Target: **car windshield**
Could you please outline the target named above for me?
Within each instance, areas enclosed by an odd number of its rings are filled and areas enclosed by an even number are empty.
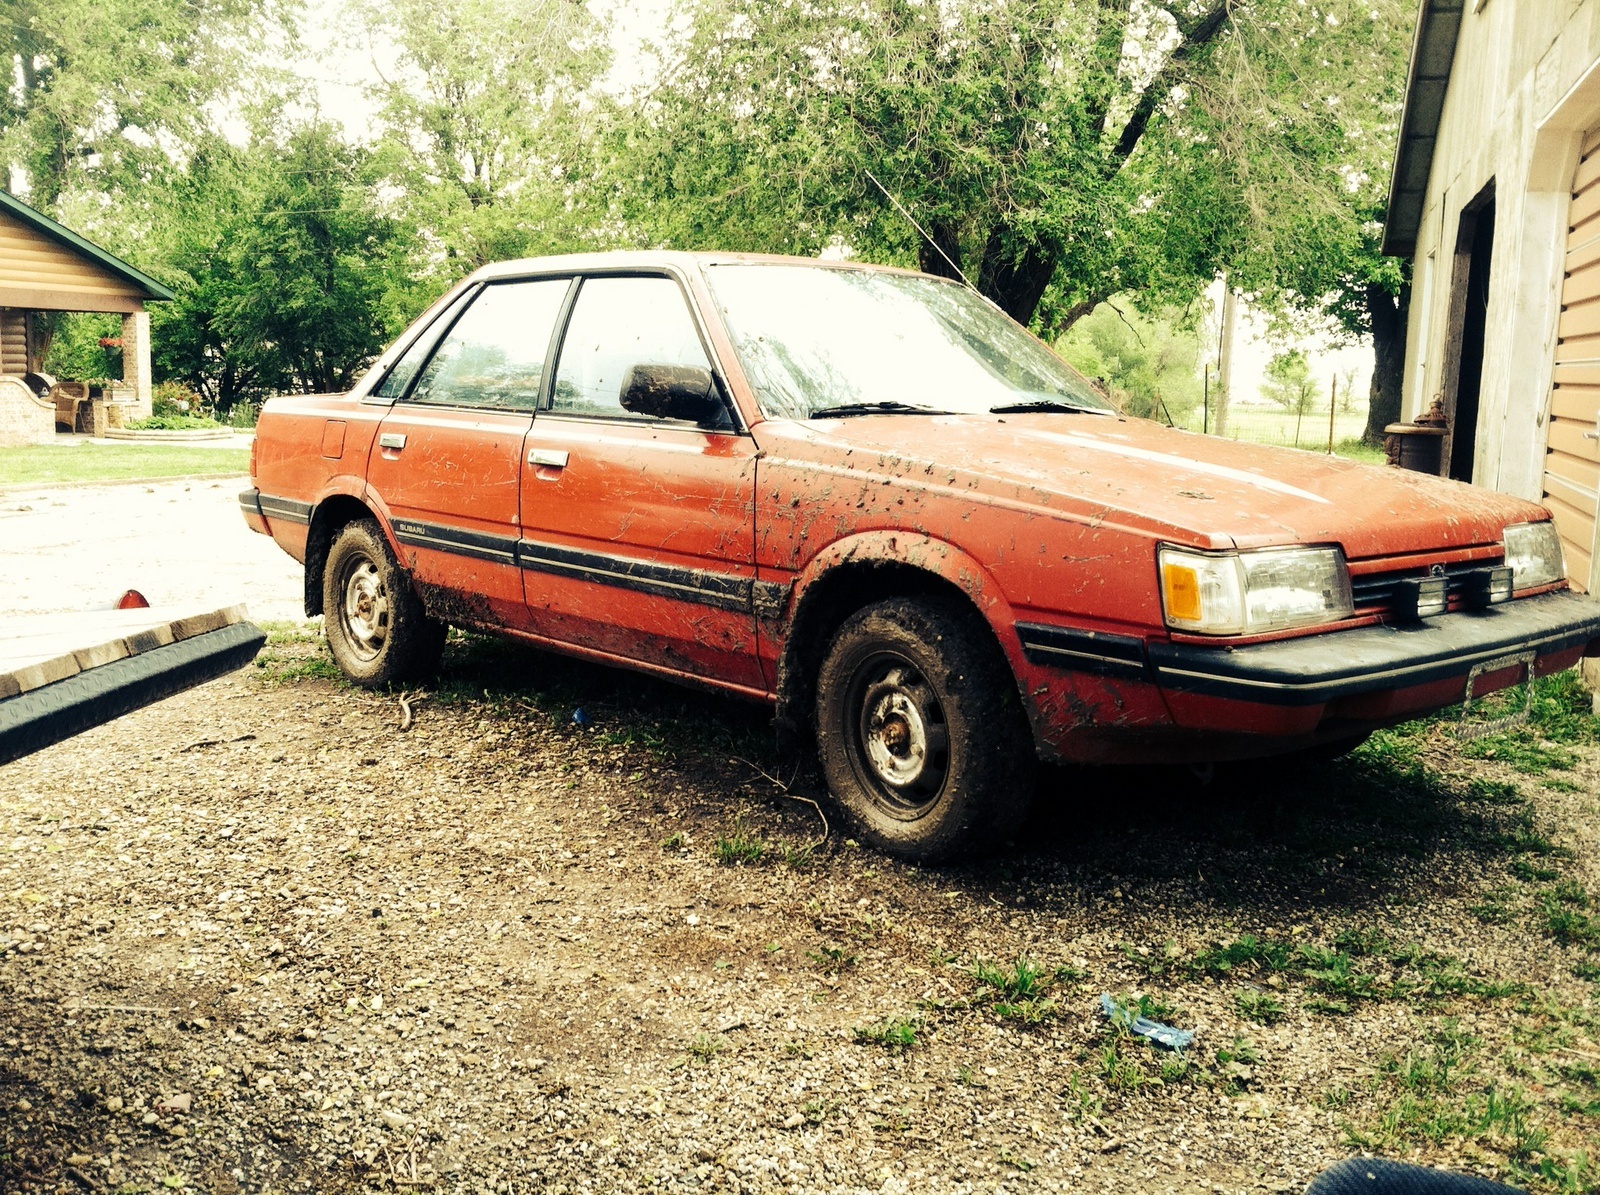
[[[959,285],[926,277],[863,270],[760,264],[718,264],[707,268],[711,285],[741,363],[766,417],[805,419],[821,412],[834,416],[856,407],[879,408],[887,414],[979,413],[1026,403],[1110,413],[1114,410],[1089,383],[1030,334],[975,293]]]

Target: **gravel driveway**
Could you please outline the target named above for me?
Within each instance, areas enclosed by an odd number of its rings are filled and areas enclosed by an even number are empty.
[[[1467,760],[1441,724],[1410,729],[1314,775],[1228,775],[1206,790],[1173,773],[1052,773],[1024,847],[984,862],[936,870],[905,867],[826,834],[804,779],[784,794],[761,711],[470,637],[452,641],[444,676],[402,732],[401,698],[344,687],[313,632],[279,635],[255,667],[0,769],[0,1109],[0,1189],[26,1191],[850,1191],[1285,1191],[1358,1149],[1504,1176],[1543,1191],[1600,1191],[1593,1146],[1600,1133],[1599,749],[1519,740]],[[134,532],[162,504],[202,523],[234,490],[200,483],[64,502]],[[1108,1025],[1098,1011],[1102,991],[1199,1036],[1181,1059]],[[270,613],[274,580],[229,546],[209,561]],[[165,535],[124,549],[134,565],[185,545]],[[0,608],[51,590],[4,578]]]

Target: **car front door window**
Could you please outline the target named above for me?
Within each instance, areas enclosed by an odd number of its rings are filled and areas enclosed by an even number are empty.
[[[583,283],[565,335],[553,394],[552,409],[565,414],[619,418],[638,418],[622,406],[622,392],[636,366],[691,368],[710,372],[711,366],[677,282],[665,277],[592,277]]]

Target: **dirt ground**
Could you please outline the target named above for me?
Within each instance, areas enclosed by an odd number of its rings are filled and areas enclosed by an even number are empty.
[[[1600,917],[1600,760],[1591,723],[1551,696],[1543,731],[1463,752],[1441,723],[1412,728],[1314,773],[1223,775],[1207,790],[1173,772],[1052,772],[1024,841],[1004,856],[941,870],[907,867],[858,847],[821,819],[804,779],[785,795],[762,711],[475,638],[452,642],[444,675],[403,732],[400,698],[343,686],[313,629],[281,631],[256,666],[0,770],[0,1189],[20,1191],[882,1191],[1296,1191],[1323,1165],[1362,1150],[1502,1176],[1541,1191],[1600,1191]],[[1102,991],[1198,1036],[1181,1059],[1108,1024],[1098,1011]]]

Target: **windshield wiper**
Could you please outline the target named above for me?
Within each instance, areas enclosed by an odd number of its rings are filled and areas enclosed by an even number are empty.
[[[810,410],[806,418],[828,418],[866,415],[899,414],[937,415],[950,413],[922,406],[895,401],[874,402],[831,406]]]
[[[1004,414],[1038,412],[1110,414],[1101,408],[1058,400],[1031,400],[1028,401],[990,407],[990,414]]]

